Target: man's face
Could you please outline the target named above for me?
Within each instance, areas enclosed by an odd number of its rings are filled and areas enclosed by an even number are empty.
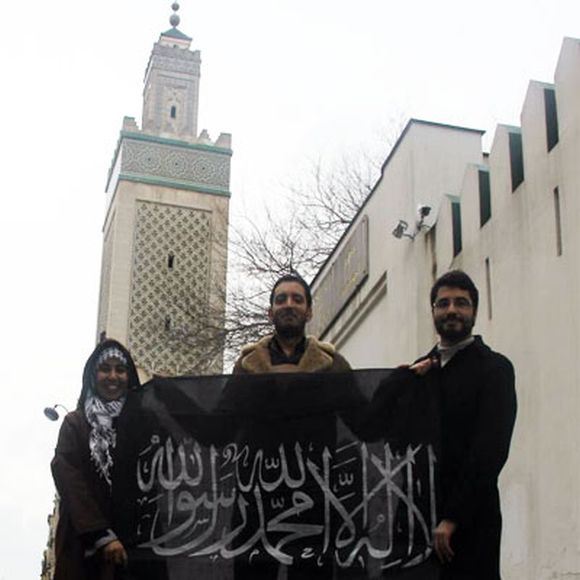
[[[441,339],[443,345],[450,345],[455,344],[469,337],[475,322],[476,313],[469,292],[458,288],[444,286],[438,289],[436,298],[432,308],[433,319],[437,331]]]
[[[308,308],[305,290],[301,284],[297,282],[287,281],[289,282],[283,282],[275,288],[273,302],[268,312],[269,319],[274,324],[277,334],[282,337],[289,338],[303,336],[306,323],[310,320],[312,315],[311,308]]]
[[[97,369],[95,389],[98,396],[105,401],[109,401],[116,400],[126,394],[128,387],[128,370],[126,364],[115,358],[109,358],[100,364]]]

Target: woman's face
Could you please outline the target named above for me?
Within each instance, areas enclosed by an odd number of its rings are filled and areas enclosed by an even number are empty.
[[[123,396],[127,392],[128,386],[128,370],[126,365],[117,358],[109,358],[99,364],[97,369],[95,390],[98,396],[105,401],[111,401],[116,400]]]

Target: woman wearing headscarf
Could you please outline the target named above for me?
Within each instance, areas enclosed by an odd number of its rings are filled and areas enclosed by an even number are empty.
[[[122,428],[123,418],[130,413],[135,391],[141,387],[134,363],[128,351],[118,341],[107,339],[98,345],[89,358],[84,368],[82,389],[76,410],[66,415],[61,427],[54,458],[51,465],[54,479],[60,498],[60,507],[55,546],[56,562],[54,580],[102,580],[115,578],[116,572],[127,566],[127,552],[112,526],[111,486],[118,429]]]

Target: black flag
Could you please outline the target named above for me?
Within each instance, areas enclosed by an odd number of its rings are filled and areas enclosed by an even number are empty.
[[[339,578],[437,578],[432,561],[432,531],[436,524],[437,414],[428,388],[408,370],[368,370],[339,374],[325,373],[195,377],[156,379],[146,385],[127,425],[118,430],[113,488],[117,532],[129,550],[129,560],[140,570],[139,577],[180,579]]]

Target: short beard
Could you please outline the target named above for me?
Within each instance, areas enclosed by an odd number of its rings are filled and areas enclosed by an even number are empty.
[[[301,337],[304,335],[306,321],[297,319],[288,324],[283,319],[284,312],[282,311],[275,317],[273,321],[276,333],[279,336],[286,339],[291,339]]]
[[[304,336],[305,325],[298,326],[284,325],[275,322],[274,324],[276,333],[279,336],[285,339],[291,339],[300,337]]]
[[[439,336],[447,342],[454,344],[458,343],[470,336],[474,325],[475,320],[472,318],[469,319],[461,318],[462,326],[456,330],[450,330],[445,328],[446,319],[435,321],[435,327]]]

